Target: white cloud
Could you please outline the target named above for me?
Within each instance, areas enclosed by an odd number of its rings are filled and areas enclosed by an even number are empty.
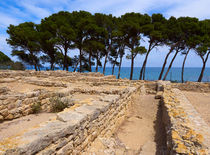
[[[1,7],[1,1],[0,4],[0,50],[4,52],[8,55],[10,55],[11,48],[6,43],[5,39],[7,38],[6,32],[6,27],[10,24],[18,25],[21,22],[27,21],[31,21],[39,23],[41,19],[53,13],[64,10],[71,11],[79,10],[83,10],[88,11],[92,13],[98,12],[103,13],[112,14],[116,16],[119,16],[127,12],[154,13],[162,13],[167,17],[174,16],[178,17],[183,16],[194,16],[202,19],[206,18],[210,18],[210,9],[208,8],[210,5],[210,0],[147,0],[31,0],[33,1],[25,0],[14,0],[12,4],[5,3]],[[153,51],[149,58],[148,62],[148,66],[162,66],[162,60],[165,56],[167,50],[163,48],[158,49],[162,52],[157,52]],[[178,56],[174,66],[180,66],[183,57]],[[143,60],[143,56],[138,56],[138,60],[139,61],[135,62],[136,66],[140,66]],[[193,60],[194,58],[200,62],[195,54],[190,57],[189,55],[189,60]],[[130,66],[130,62],[126,60],[123,66]],[[157,56],[161,60],[155,60]],[[208,61],[208,66],[210,66],[210,61]],[[200,66],[197,62],[196,66]],[[188,62],[191,63],[191,61]]]
[[[51,13],[51,12],[44,8],[38,7],[30,3],[30,1],[24,1],[20,2],[22,7],[26,9],[26,13],[32,14],[31,15],[41,19],[42,18],[43,18],[50,15]]]
[[[1,13],[0,11],[0,26],[1,28],[5,28],[11,24],[17,24],[21,21],[19,20],[18,19],[7,14]]]
[[[166,12],[167,15],[170,16],[180,17],[181,16],[187,16],[196,17],[200,19],[210,18],[210,11],[209,7],[210,5],[210,1],[208,0],[186,0],[181,2],[180,2],[175,6]]]

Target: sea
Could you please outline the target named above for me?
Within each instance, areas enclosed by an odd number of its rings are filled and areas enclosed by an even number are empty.
[[[197,81],[199,77],[201,70],[201,68],[188,68],[186,67],[184,71],[184,81]],[[159,75],[161,70],[161,67],[147,67],[146,69],[145,76],[145,80],[152,80],[150,81],[158,80]],[[167,77],[166,80],[169,80],[175,82],[181,82],[181,72],[182,68],[178,67],[173,67],[175,68],[171,68],[170,72],[169,72]],[[124,79],[125,78],[129,79],[130,77],[130,67],[122,67],[121,70],[120,78]],[[204,74],[202,82],[210,82],[210,68],[206,68]],[[133,80],[137,80],[139,79],[140,71],[141,67],[134,67],[133,78]],[[105,74],[106,75],[112,75],[112,67],[106,67]],[[114,74],[117,78],[118,72],[118,67],[116,67],[114,73]],[[99,67],[98,72],[103,73],[103,68],[101,67]],[[30,70],[34,69],[33,67],[29,66],[28,65],[26,69]],[[42,67],[41,70],[47,70],[50,68],[48,67]],[[69,68],[69,71],[72,72],[73,70],[73,68]],[[92,69],[92,72],[96,71],[95,70],[94,66]],[[56,68],[56,70],[60,70],[63,68]],[[165,68],[165,73],[167,69],[168,68]]]

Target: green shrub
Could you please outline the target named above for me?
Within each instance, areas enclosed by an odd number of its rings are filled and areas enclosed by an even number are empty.
[[[41,110],[41,103],[40,102],[36,102],[38,103],[34,103],[31,107],[32,109],[32,113],[34,113],[35,114],[40,112]]]
[[[11,70],[25,70],[25,66],[20,62],[13,62],[15,63],[11,63]]]
[[[68,103],[66,102],[62,102],[60,98],[59,97],[55,97],[50,99],[51,105],[51,112],[58,112],[62,111],[66,108],[68,107]]]

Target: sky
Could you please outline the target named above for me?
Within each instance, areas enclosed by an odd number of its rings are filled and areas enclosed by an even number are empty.
[[[7,28],[10,24],[17,25],[20,23],[25,22],[31,21],[36,23],[40,23],[41,19],[49,16],[53,13],[60,11],[70,11],[68,12],[83,10],[88,11],[92,13],[101,13],[112,14],[115,16],[120,16],[128,12],[138,12],[143,14],[146,13],[150,15],[153,13],[162,13],[167,19],[171,16],[179,17],[184,16],[196,17],[201,20],[206,19],[210,19],[210,0],[145,0],[1,0],[0,3],[0,50],[10,57],[11,51],[11,47],[6,43],[6,39],[8,36],[6,32]],[[162,66],[165,57],[169,49],[166,47],[160,47],[153,50],[149,56],[147,67],[158,67]],[[201,59],[192,51],[187,59],[186,63],[186,67],[201,67],[202,63]],[[173,67],[181,67],[183,59],[183,55],[179,55],[175,60]],[[135,61],[135,66],[140,67],[144,59],[144,56],[138,56]],[[126,67],[130,67],[130,61],[125,58],[124,57],[122,66]],[[210,67],[210,59],[207,63],[207,67]],[[71,53],[78,53],[72,50]],[[147,43],[142,43],[147,47]],[[12,60],[18,60],[13,57]]]

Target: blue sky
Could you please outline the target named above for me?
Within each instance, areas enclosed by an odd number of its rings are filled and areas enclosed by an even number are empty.
[[[145,0],[1,0],[0,3],[0,50],[9,56],[11,52],[11,48],[6,43],[6,39],[8,36],[6,32],[7,27],[11,24],[16,25],[20,23],[28,21],[32,21],[36,23],[39,23],[41,19],[59,11],[65,10],[67,11],[84,10],[93,13],[97,12],[116,15],[114,16],[119,16],[127,12],[134,12],[147,13],[151,15],[153,13],[161,13],[167,18],[171,16],[179,17],[182,16],[187,16],[196,17],[202,19],[210,18],[210,10],[209,8],[210,4],[210,0]],[[160,47],[153,50],[148,60],[148,66],[153,67],[158,67],[162,65],[164,58],[168,51],[168,47]],[[200,67],[202,63],[199,57],[192,51],[188,58],[186,62],[186,67]],[[182,63],[183,56],[179,55],[174,63],[174,67],[180,67]],[[138,67],[142,65],[142,61],[144,60],[144,56],[139,56],[136,58],[135,65]],[[123,61],[123,66],[130,66],[130,61],[125,59]],[[207,63],[207,67],[210,67],[210,59]],[[69,51],[72,53],[76,53],[76,51]],[[142,43],[146,46],[148,44]],[[15,57],[11,59],[16,60]]]

